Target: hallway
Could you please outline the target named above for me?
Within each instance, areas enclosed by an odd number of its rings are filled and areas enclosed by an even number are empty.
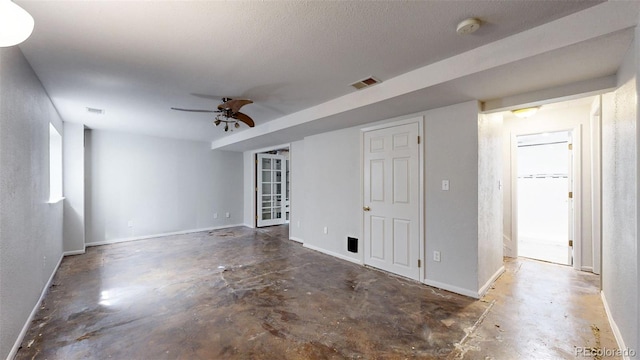
[[[483,300],[474,300],[337,259],[305,248],[287,239],[288,226],[261,229],[236,228],[87,248],[87,254],[65,258],[18,352],[17,359],[78,359],[82,358],[145,359],[267,359],[416,358],[515,359],[574,358],[575,347],[615,348],[615,344],[596,288],[597,276],[576,272],[569,268],[526,260],[507,260],[507,271]]]

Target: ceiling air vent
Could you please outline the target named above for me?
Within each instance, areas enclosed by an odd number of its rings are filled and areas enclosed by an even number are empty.
[[[375,85],[381,82],[381,81],[373,77],[370,77],[363,79],[351,84],[351,86],[359,90],[365,88]]]
[[[93,114],[97,115],[101,115],[105,113],[105,111],[104,109],[100,109],[96,108],[86,107],[87,112]]]

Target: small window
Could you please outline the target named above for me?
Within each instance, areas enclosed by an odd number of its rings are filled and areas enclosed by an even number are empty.
[[[49,202],[57,202],[63,198],[63,183],[62,160],[62,138],[60,134],[54,126],[50,123],[49,130],[49,157],[50,165],[49,169],[50,179],[50,193]]]

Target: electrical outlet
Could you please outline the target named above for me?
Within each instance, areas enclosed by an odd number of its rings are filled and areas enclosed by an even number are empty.
[[[449,180],[442,180],[442,190],[445,191],[449,191]]]
[[[225,215],[226,218],[230,218],[230,213],[228,212],[226,212]]]
[[[218,218],[218,213],[217,212],[213,214],[213,218],[216,219]]]
[[[323,229],[323,233],[326,234],[328,234],[328,228],[326,225]]]
[[[440,251],[434,251],[433,254],[433,260],[437,262],[440,262],[441,260],[441,256]]]

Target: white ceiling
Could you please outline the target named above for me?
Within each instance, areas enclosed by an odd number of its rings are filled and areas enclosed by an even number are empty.
[[[34,16],[36,25],[33,35],[20,47],[42,82],[64,120],[85,124],[89,127],[195,140],[216,141],[239,133],[229,134],[211,124],[211,115],[171,111],[170,107],[215,109],[221,97],[248,97],[256,102],[242,109],[255,120],[257,127],[267,128],[269,122],[355,92],[348,84],[372,75],[384,81],[500,40],[596,5],[602,1],[312,1],[137,1],[15,1]],[[632,30],[621,31],[558,51],[544,53],[498,68],[466,76],[426,89],[420,99],[413,93],[360,110],[361,117],[355,123],[379,120],[381,115],[389,117],[472,99],[486,100],[614,74],[633,36]],[[302,131],[271,134],[271,138],[228,147],[233,150],[242,150],[280,141],[287,142],[306,134],[349,126],[339,119],[356,116],[359,112],[346,112],[321,126],[297,127]],[[460,36],[455,33],[456,23],[470,16],[481,18],[484,27],[472,35]],[[86,112],[87,107],[105,109],[105,115],[93,115]],[[513,71],[520,71],[523,77],[513,78]]]

